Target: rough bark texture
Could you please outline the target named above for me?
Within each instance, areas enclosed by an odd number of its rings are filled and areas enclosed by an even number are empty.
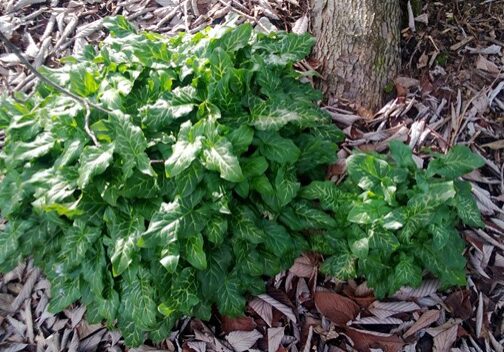
[[[317,37],[317,43],[314,49],[314,55],[320,65],[320,71],[324,77],[320,84],[321,88],[329,100],[342,98],[359,104],[370,109],[374,109],[380,106],[385,85],[394,78],[398,70],[400,62],[399,48],[400,32],[400,11],[399,0],[311,0],[312,16],[312,33]]]

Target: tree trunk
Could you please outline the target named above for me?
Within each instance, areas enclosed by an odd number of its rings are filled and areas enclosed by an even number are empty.
[[[330,101],[337,99],[344,99],[361,105],[372,110],[377,108],[382,104],[383,89],[388,82],[392,81],[397,73],[400,63],[399,47],[400,33],[400,9],[399,0],[311,0],[312,10],[311,16],[312,32],[317,37],[317,43],[314,49],[314,56],[320,65],[320,70],[324,79],[320,82],[320,87]]]

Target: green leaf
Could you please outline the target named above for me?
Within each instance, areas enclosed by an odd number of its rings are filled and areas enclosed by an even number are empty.
[[[282,208],[289,204],[297,195],[301,187],[301,183],[297,181],[297,178],[294,172],[294,170],[283,167],[279,168],[275,177],[274,184],[276,195],[277,200],[278,198],[279,206]]]
[[[175,181],[177,194],[181,197],[187,196],[195,191],[198,186],[205,176],[205,172],[203,166],[198,162],[194,162],[183,172],[176,176]]]
[[[91,70],[95,67],[89,67],[89,65],[76,65],[72,71],[70,71],[70,84],[72,92],[75,92],[77,95],[86,97],[92,95],[98,91],[99,85]]]
[[[154,198],[158,195],[160,190],[157,182],[156,178],[143,174],[140,172],[136,171],[125,181],[124,186],[120,191],[117,191],[117,196],[121,196],[127,198],[133,198],[150,199]]]
[[[234,66],[230,56],[228,54],[223,48],[218,47],[213,50],[211,55],[209,56],[209,60],[211,65],[212,73],[217,84],[220,79],[222,82],[226,82],[223,79],[228,71]],[[232,97],[227,97],[230,99]]]
[[[120,329],[126,345],[134,347],[139,346],[144,342],[144,331],[138,327],[134,321],[128,320],[124,320],[120,319],[118,324]]]
[[[253,189],[262,195],[273,195],[274,193],[274,189],[267,176],[263,175],[252,178],[250,181],[251,188]]]
[[[293,212],[292,216],[293,216],[297,219],[295,220],[289,217],[284,217],[282,220],[286,225],[290,227],[294,230],[298,230],[316,228],[320,228],[325,229],[338,227],[334,218],[326,213],[318,209],[314,208],[305,203],[300,202],[292,204]],[[300,228],[296,228],[295,224],[297,221],[300,225]]]
[[[430,176],[435,174],[452,179],[462,176],[472,171],[485,165],[485,160],[478,155],[472,152],[468,147],[460,145],[456,145],[445,155],[435,155],[433,160],[428,164],[427,172]]]
[[[200,234],[196,234],[186,239],[184,249],[184,255],[188,262],[195,268],[199,270],[205,270],[207,267],[207,262],[205,252],[203,247],[204,243],[203,236]]]
[[[82,198],[78,205],[78,209],[82,212],[81,218],[89,223],[97,225],[101,225],[103,220],[103,215],[104,211],[109,204],[102,198],[98,192],[85,192],[82,196]]]
[[[81,284],[79,279],[71,280],[73,279],[63,276],[59,276],[52,279],[51,292],[51,299],[48,307],[48,311],[54,314],[61,312],[71,304],[78,300],[81,296],[80,289]]]
[[[274,132],[257,132],[256,135],[261,142],[259,145],[259,149],[262,154],[268,159],[282,164],[288,163],[292,163],[296,162],[299,157],[301,153],[297,146],[296,146],[292,140],[281,137],[278,133]]]
[[[470,184],[466,182],[456,181],[455,184],[456,194],[454,200],[454,204],[456,208],[459,217],[465,225],[475,227],[484,227],[484,223],[481,217],[481,214],[472,193]]]
[[[284,104],[277,104],[277,102],[268,100],[254,106],[251,112],[252,121],[251,122],[256,129],[260,131],[277,131],[279,130],[290,122],[300,121],[303,117],[295,111],[289,108],[289,106]]]
[[[255,250],[255,245],[242,239],[236,238],[232,239],[233,250],[236,260],[237,264],[234,269],[238,272],[241,278],[243,275],[260,276],[264,274],[264,268],[262,264],[262,259],[260,254]]]
[[[237,210],[237,214],[233,222],[232,227],[233,235],[246,241],[256,244],[264,242],[266,235],[262,229],[256,224],[257,218],[251,209],[247,207],[243,206]]]
[[[214,244],[218,245],[222,244],[224,240],[227,233],[228,227],[228,223],[225,218],[218,216],[220,217],[214,217],[210,219],[203,232],[210,242],[214,243]]]
[[[154,326],[156,322],[156,308],[154,287],[147,271],[143,270],[139,270],[137,275],[133,275],[129,274],[127,279],[123,282],[121,293],[122,303],[128,310],[131,317],[139,329],[148,330]]]
[[[347,159],[347,171],[350,179],[362,188],[366,190],[371,186],[376,184],[380,184],[383,179],[390,173],[390,165],[385,161],[375,155],[359,153],[361,154],[354,154]]]
[[[310,53],[311,49],[315,42],[315,39],[307,33],[300,35],[282,32],[277,34],[278,37],[274,40],[269,38],[260,40],[254,47],[257,49],[263,49],[264,51],[262,54],[266,63],[270,65],[284,65],[293,63],[299,61],[304,58]]]
[[[195,208],[196,204],[191,204],[191,199],[182,200],[177,198],[174,202],[168,203],[162,203],[160,209],[153,215],[148,228],[142,235],[140,242],[141,246],[148,247],[156,246],[160,243],[166,245],[176,241],[179,236],[189,236],[196,233],[200,233],[206,225],[209,215],[206,208]]]
[[[392,253],[399,249],[401,244],[397,238],[393,233],[387,231],[371,230],[369,238],[369,247],[372,249],[376,249],[387,255]]]
[[[103,247],[100,243],[94,250],[91,255],[88,255],[84,261],[84,264],[82,270],[82,276],[85,281],[89,284],[91,290],[97,297],[101,297],[103,292],[105,288],[104,280],[105,280],[104,270],[107,264]],[[114,315],[115,314],[108,314],[107,318]]]
[[[27,221],[10,221],[6,226],[0,233],[0,264],[5,263],[10,257],[14,255],[18,249],[19,245],[19,240],[24,233],[29,229],[32,224]]]
[[[176,176],[188,168],[195,159],[202,148],[202,137],[197,137],[192,141],[187,140],[184,136],[183,139],[179,139],[173,146],[173,150],[171,156],[166,160],[165,165],[165,169],[167,177],[171,177]],[[191,124],[189,122],[182,125],[181,129],[184,128],[190,128]]]
[[[234,52],[247,46],[249,40],[252,32],[252,26],[247,23],[239,26],[235,28],[228,30],[221,38],[213,40],[209,48],[212,49],[218,46],[227,52]]]
[[[245,181],[238,183],[234,189],[237,194],[241,197],[244,198],[248,197],[250,189],[250,185],[248,181]]]
[[[176,120],[180,119],[190,114],[194,109],[199,100],[197,97],[197,90],[191,86],[176,87],[171,93],[165,95],[153,104],[149,104],[144,106],[139,109],[139,112],[142,118],[142,122],[146,129],[155,132],[166,129],[174,124]]]
[[[412,152],[411,148],[406,145],[400,141],[396,140],[392,140],[389,144],[391,155],[399,167],[407,167],[416,168],[416,165],[413,159]]]
[[[125,16],[115,16],[111,17],[107,17],[104,21],[104,26],[111,32],[112,36],[120,38],[128,35],[132,33],[136,33],[136,31],[132,24],[126,20]]]
[[[404,253],[401,253],[400,260],[396,266],[394,272],[394,288],[398,289],[403,286],[418,287],[422,282],[422,271],[420,267],[415,264],[413,257],[408,256]]]
[[[305,199],[312,200],[320,200],[320,203],[323,209],[327,210],[331,210],[337,212],[340,206],[340,202],[344,200],[342,195],[340,191],[333,182],[327,181],[314,181],[302,189],[300,196]]]
[[[79,221],[75,221],[73,225],[69,230],[65,239],[65,244],[62,253],[63,260],[68,262],[73,265],[82,261],[86,258],[86,254],[92,247],[95,242],[102,234],[101,229],[96,227],[88,226],[83,222]]]
[[[162,321],[157,327],[156,329],[149,331],[149,336],[150,338],[154,343],[159,344],[166,340],[166,337],[170,335],[175,325],[176,321],[176,319],[172,318],[166,318],[162,320]]]
[[[170,273],[174,273],[178,266],[180,258],[180,251],[179,246],[177,242],[174,242],[167,245],[167,248],[164,248],[161,252],[161,257],[160,262],[163,267]]]
[[[311,236],[309,238],[312,250],[321,254],[326,255],[330,255],[339,254],[342,248],[347,248],[348,246],[344,233],[339,231],[334,230],[330,230],[320,234]]]
[[[81,138],[76,138],[76,139],[69,141],[65,144],[65,149],[63,153],[55,162],[55,167],[60,168],[58,167],[63,167],[69,165],[74,161],[78,159],[81,154],[84,147],[85,143]]]
[[[40,134],[31,142],[18,142],[14,144],[12,151],[9,152],[6,159],[7,163],[18,164],[21,162],[29,160],[38,158],[45,155],[54,147],[55,141],[51,133],[49,132],[45,132]]]
[[[386,215],[385,214],[389,213],[390,209],[383,200],[379,200],[371,199],[362,203],[356,204],[352,207],[348,215],[348,221],[353,223],[364,224],[370,224],[382,219],[381,218]]]
[[[147,146],[147,142],[142,130],[131,122],[129,116],[115,112],[109,115],[111,125],[114,131],[115,152],[119,154],[123,160],[123,171],[125,180],[133,174],[133,170],[136,166],[139,171],[148,176],[156,176],[150,164],[150,160],[145,152]]]
[[[447,181],[445,182],[434,182],[428,185],[428,190],[425,192],[417,194],[411,198],[408,202],[408,206],[412,208],[414,213],[418,214],[422,213],[426,211],[433,210],[437,207],[443,204],[449,200],[455,197],[456,193],[453,181]]]
[[[155,103],[144,106],[140,108],[139,112],[142,117],[142,123],[145,127],[147,129],[151,131],[159,131],[171,125],[177,120],[190,114],[194,110],[195,104],[193,103],[178,103],[172,100],[168,100],[164,98],[160,98]]]
[[[231,143],[223,137],[221,137],[207,149],[204,150],[204,155],[205,159],[204,166],[211,171],[218,171],[223,179],[232,182],[238,183],[244,180],[244,177],[237,158],[233,153]]]
[[[248,178],[256,176],[260,176],[264,174],[268,168],[268,163],[266,159],[262,156],[252,156],[248,158],[243,158],[239,161],[242,166],[242,170],[244,177]]]
[[[220,284],[218,291],[219,300],[217,301],[217,305],[220,313],[227,316],[234,317],[238,316],[243,314],[245,306],[246,301],[240,291],[239,286],[239,282],[238,278],[226,277]]]
[[[193,307],[197,305],[200,301],[197,294],[197,281],[195,277],[194,268],[187,267],[173,275],[169,299],[162,303],[158,307],[158,311],[165,316],[170,317],[176,312],[179,312],[186,315],[191,315]]]
[[[249,147],[253,140],[254,130],[250,127],[246,125],[241,125],[241,126],[233,130],[225,137],[230,141],[233,146],[234,153],[237,155],[240,155],[247,151]]]
[[[93,177],[102,174],[109,166],[113,159],[114,144],[106,144],[98,147],[92,146],[86,146],[81,154],[80,159],[78,186],[81,188],[85,188],[89,183]]]
[[[351,253],[355,256],[360,259],[364,259],[368,256],[370,244],[369,246],[369,238],[363,238],[356,241],[355,241],[350,245]]]
[[[22,176],[15,171],[13,171],[8,173],[1,179],[0,184],[0,208],[2,215],[4,218],[12,214],[20,208],[25,197],[26,191],[25,192],[26,186],[24,182],[23,184]]]
[[[225,276],[234,259],[234,258],[229,245],[226,243],[221,246],[207,253],[207,260],[208,266],[207,270],[198,272],[198,282],[201,288],[202,292],[208,292],[208,298],[215,301],[218,297],[217,293],[223,277]]]
[[[405,213],[403,209],[396,209],[384,216],[383,221],[383,228],[389,230],[397,230],[404,226],[405,220]]]
[[[136,213],[132,213],[128,216],[114,212],[109,208],[107,221],[109,221],[109,232],[113,245],[111,252],[112,271],[114,278],[120,275],[129,267],[133,260],[133,255],[136,250],[136,242],[143,232],[144,230],[144,219]]]
[[[341,280],[345,280],[350,279],[356,277],[356,258],[349,253],[343,253],[325,259],[320,268],[321,272],[325,274],[329,275]]]
[[[301,173],[305,173],[310,170],[314,169],[320,165],[327,165],[336,162],[337,158],[337,152],[338,148],[336,144],[331,141],[321,139],[315,136],[303,134],[298,140],[297,142],[300,149],[302,151],[298,161],[297,168]]]
[[[284,227],[271,221],[262,221],[262,227],[266,235],[265,238],[264,244],[267,250],[276,255],[281,256],[285,254],[292,249],[292,238]]]
[[[454,228],[451,228],[445,225],[431,224],[429,227],[429,231],[433,237],[433,244],[435,249],[440,250],[446,247],[450,240],[452,236],[458,236],[458,234]]]

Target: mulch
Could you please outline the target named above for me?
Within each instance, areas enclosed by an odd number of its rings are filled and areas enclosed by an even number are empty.
[[[403,70],[388,90],[386,104],[376,113],[350,102],[337,100],[324,107],[347,135],[339,153],[339,161],[327,171],[332,181],[339,182],[345,177],[345,161],[353,149],[386,152],[388,140],[398,139],[408,143],[414,150],[419,165],[425,162],[428,150],[445,151],[455,144],[466,144],[487,161],[485,167],[463,177],[470,182],[486,225],[483,229],[462,228],[460,233],[466,240],[468,286],[440,292],[438,280],[427,277],[420,288],[404,288],[386,300],[377,300],[363,280],[343,282],[319,275],[317,268],[321,258],[310,253],[300,257],[290,269],[269,280],[266,294],[250,298],[245,316],[235,319],[215,315],[209,323],[188,318],[179,322],[172,334],[160,345],[145,345],[129,351],[292,351],[452,351],[457,352],[504,351],[504,99],[504,0],[456,1],[428,1],[418,15],[410,12],[402,33]],[[136,0],[117,1],[73,0],[11,0],[0,4],[0,28],[25,54],[34,65],[58,66],[59,59],[103,39],[102,17],[121,13],[141,28],[171,34],[180,31],[196,32],[208,25],[219,23],[231,13],[268,31],[280,29],[302,32],[308,29],[309,2],[305,0]],[[100,325],[88,325],[85,320],[85,307],[76,304],[56,316],[46,311],[50,293],[50,284],[29,260],[0,278],[0,351],[126,351],[119,333]],[[19,91],[29,92],[36,82],[15,57],[0,46],[0,89],[8,92]]]

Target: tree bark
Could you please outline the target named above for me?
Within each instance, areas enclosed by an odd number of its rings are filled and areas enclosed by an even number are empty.
[[[320,66],[320,71],[323,77],[320,83],[320,87],[329,101],[336,99],[345,99],[373,110],[382,104],[383,89],[388,82],[392,81],[398,71],[400,60],[399,44],[400,36],[400,9],[399,0],[311,0],[311,12],[312,33],[318,38],[314,51],[314,56]]]

